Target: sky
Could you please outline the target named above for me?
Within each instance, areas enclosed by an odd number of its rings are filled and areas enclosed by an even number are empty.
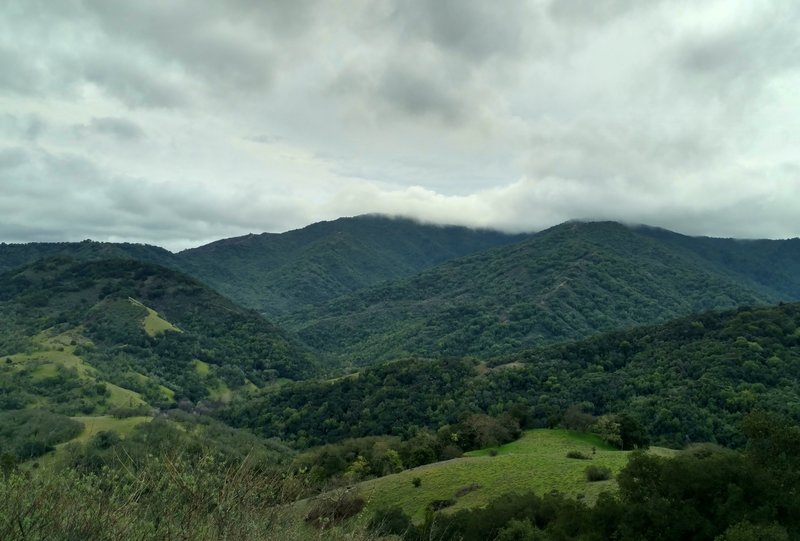
[[[279,232],[338,217],[370,213],[402,215],[428,222],[497,228],[508,231],[536,231],[570,219],[607,219],[660,226],[687,234],[752,238],[800,237],[800,1],[569,0],[363,0],[337,1],[193,0],[1,0],[0,5],[0,242],[99,240],[145,242],[176,250],[246,233]]]

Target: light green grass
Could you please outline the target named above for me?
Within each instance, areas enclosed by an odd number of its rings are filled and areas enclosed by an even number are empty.
[[[585,469],[590,465],[609,467],[615,475],[626,465],[629,453],[611,448],[595,435],[561,430],[538,429],[526,432],[520,439],[498,448],[496,456],[490,456],[490,448],[469,453],[465,457],[423,466],[396,474],[364,482],[359,485],[360,492],[368,502],[368,510],[395,505],[399,506],[417,522],[423,521],[426,507],[432,500],[449,499],[461,488],[476,484],[481,487],[457,498],[455,506],[447,508],[445,512],[485,505],[491,500],[505,493],[533,491],[541,495],[556,490],[567,495],[584,499],[588,503],[593,504],[601,492],[617,490],[616,481],[612,480],[591,483],[585,480]],[[592,456],[591,460],[566,459],[566,453],[572,450]],[[412,480],[417,477],[421,478],[421,486],[417,488],[412,485]],[[658,453],[669,454],[669,450],[658,450]]]
[[[182,332],[182,331],[169,322],[162,318],[160,316],[157,312],[138,301],[129,297],[130,302],[147,310],[147,314],[142,322],[145,332],[150,336],[156,336],[168,331],[178,332]]]
[[[159,389],[165,398],[170,401],[174,401],[175,391],[174,391],[163,385],[159,385]]]
[[[72,418],[84,424],[84,429],[77,437],[69,441],[86,442],[99,432],[104,431],[113,431],[124,437],[131,433],[134,427],[145,422],[149,422],[153,418],[145,416],[138,416],[119,419],[111,416],[80,416]]]
[[[105,384],[110,393],[107,403],[110,407],[134,407],[147,404],[145,400],[142,399],[140,394],[134,391],[106,382]]]
[[[195,370],[198,374],[204,376],[209,374],[210,370],[210,365],[206,362],[195,359],[193,363]]]

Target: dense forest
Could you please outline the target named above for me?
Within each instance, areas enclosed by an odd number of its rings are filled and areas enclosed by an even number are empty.
[[[523,426],[555,426],[571,406],[579,406],[587,415],[629,414],[645,427],[656,443],[679,447],[687,442],[708,441],[737,446],[736,424],[743,414],[756,408],[779,412],[800,420],[800,348],[800,304],[786,304],[782,306],[702,313],[662,325],[612,333],[582,341],[524,351],[483,361],[455,358],[441,360],[411,359],[364,369],[354,376],[333,381],[311,381],[288,384],[226,410],[223,415],[231,423],[256,429],[265,435],[300,441],[300,445],[327,443],[353,437],[382,434],[408,435],[419,427],[436,428],[457,422],[468,414],[524,411]]]

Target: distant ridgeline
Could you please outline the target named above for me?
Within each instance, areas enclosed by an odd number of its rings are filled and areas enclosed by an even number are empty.
[[[378,216],[363,216],[323,222],[282,234],[263,234],[227,239],[175,254],[153,246],[88,242],[46,244],[0,245],[0,269],[11,269],[47,255],[66,254],[80,260],[126,258],[159,264],[192,275],[240,304],[258,310],[298,336],[331,367],[361,366],[411,355],[491,357],[549,343],[583,338],[596,333],[659,322],[705,310],[800,300],[800,239],[750,241],[689,237],[656,228],[628,227],[612,222],[569,222],[533,235],[513,235],[455,227],[441,227]]]

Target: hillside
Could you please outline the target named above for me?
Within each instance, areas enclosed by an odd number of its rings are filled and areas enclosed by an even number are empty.
[[[101,414],[113,408],[204,400],[227,400],[234,393],[255,389],[280,378],[299,379],[314,374],[318,367],[311,353],[257,313],[241,308],[190,277],[159,266],[130,260],[110,260],[78,262],[68,258],[44,259],[0,277],[0,308],[5,316],[0,321],[0,387],[0,409],[40,407],[67,414]]]
[[[595,435],[564,430],[535,429],[524,433],[520,439],[500,447],[470,452],[463,457],[427,465],[360,483],[356,487],[369,503],[369,510],[398,506],[418,524],[424,521],[426,507],[433,501],[453,501],[444,511],[450,513],[467,508],[480,507],[505,494],[513,492],[521,493],[532,490],[538,494],[547,494],[555,490],[593,505],[600,493],[617,490],[614,478],[598,482],[588,482],[583,471],[589,466],[606,467],[616,476],[627,462],[630,451],[621,451],[610,446]],[[651,448],[650,453],[666,456],[673,454],[669,449]],[[580,453],[588,459],[574,459],[566,456],[571,451]],[[420,484],[415,488],[413,478],[419,478]]]
[[[261,434],[312,445],[369,435],[391,434],[400,435],[413,434],[417,427],[437,428],[456,422],[467,414],[513,412],[528,426],[555,426],[572,405],[590,415],[627,414],[645,429],[655,445],[681,446],[688,442],[709,441],[738,446],[736,425],[745,413],[758,409],[785,414],[796,421],[800,414],[800,303],[773,307],[747,308],[689,316],[661,325],[611,333],[576,342],[523,351],[482,362],[467,359],[407,360],[367,368],[348,378],[332,381],[305,381],[270,390],[223,413],[229,423],[252,428]]]
[[[571,222],[549,229],[521,242],[450,261],[409,278],[379,285],[282,318],[281,322],[297,332],[305,342],[341,361],[366,364],[407,355],[494,355],[536,345],[581,338],[595,333],[661,321],[704,310],[795,299],[799,296],[764,280],[758,282],[709,262],[692,251],[654,239],[614,222],[579,223]]]
[[[271,316],[283,314],[307,305],[316,305],[336,297],[388,280],[409,276],[444,261],[500,245],[513,243],[525,237],[486,230],[474,230],[463,227],[426,225],[407,219],[369,215],[312,224],[304,228],[280,234],[266,233],[222,240],[177,254],[184,269],[241,304],[255,308]]]
[[[721,271],[739,279],[760,285],[779,294],[786,299],[800,299],[800,238],[781,240],[755,240],[727,239],[704,237],[690,237],[659,228],[640,226],[635,228],[636,233],[655,239],[667,245],[689,251],[704,259]]]
[[[284,314],[308,305],[314,305],[383,281],[409,276],[447,260],[521,240],[525,236],[453,226],[426,225],[407,219],[372,215],[316,223],[303,228],[278,234],[268,233],[225,239],[175,254],[158,247],[138,244],[105,242],[0,244],[0,272],[16,269],[45,257],[68,256],[78,260],[131,259],[154,263],[184,272],[202,281],[243,306],[254,308],[270,316]]]
[[[173,268],[177,268],[180,264],[174,253],[159,247],[144,244],[100,242],[88,240],[80,242],[32,243],[9,244],[0,242],[0,273],[20,268],[41,259],[63,256],[83,261],[93,261],[107,259],[128,259],[153,263]]]

